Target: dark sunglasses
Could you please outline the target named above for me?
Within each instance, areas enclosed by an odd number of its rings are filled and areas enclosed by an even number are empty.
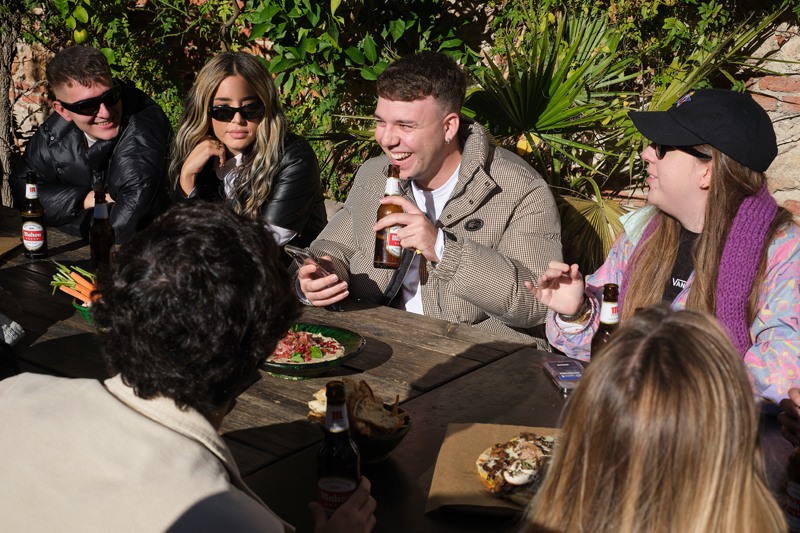
[[[265,113],[265,107],[263,103],[257,102],[237,108],[223,105],[214,106],[209,109],[209,114],[211,118],[219,121],[228,122],[232,121],[238,112],[246,120],[253,120],[262,118]]]
[[[690,146],[675,146],[665,145],[657,143],[653,143],[654,148],[658,159],[661,160],[669,150],[678,150],[686,153],[703,160],[711,160],[712,157],[697,150]]]
[[[121,95],[121,90],[120,86],[116,85],[99,96],[83,100],[73,103],[67,103],[59,101],[62,107],[76,114],[88,116],[95,115],[99,111],[101,104],[108,108],[110,108],[119,102]]]

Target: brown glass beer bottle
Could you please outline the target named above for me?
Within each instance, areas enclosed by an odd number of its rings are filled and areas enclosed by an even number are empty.
[[[100,189],[95,189],[95,195],[94,218],[89,233],[89,237],[91,256],[91,267],[95,272],[99,265],[110,265],[113,260],[115,253],[115,230],[109,221],[108,208],[105,191]]]
[[[591,355],[592,357],[607,343],[612,333],[618,328],[619,318],[619,289],[617,284],[604,284],[603,299],[600,312],[600,324],[598,329],[592,339],[591,346]]]
[[[397,233],[403,226],[392,226],[376,232],[374,263],[375,268],[397,269],[400,265],[400,257],[402,249]],[[389,165],[387,176],[387,180],[384,197],[399,195],[399,167],[396,165]],[[381,204],[378,209],[377,214],[377,221],[390,214],[403,212],[402,207],[392,204]]]
[[[790,533],[800,533],[800,447],[797,447],[789,457],[789,462],[787,486],[787,494],[785,506],[785,517],[787,521]]]
[[[22,224],[22,238],[24,246],[24,253],[25,257],[32,259],[44,258],[48,256],[47,235],[45,217],[45,210],[38,197],[37,180],[36,172],[30,171],[26,177],[26,203],[21,212]]]
[[[343,381],[332,381],[327,384],[326,394],[327,402],[326,413],[325,436],[317,454],[318,470],[318,502],[326,511],[329,517],[340,506],[349,499],[356,489],[360,479],[360,455],[357,447],[350,437],[346,403],[345,387]]]

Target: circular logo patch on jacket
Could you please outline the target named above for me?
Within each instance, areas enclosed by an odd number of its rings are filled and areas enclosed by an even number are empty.
[[[465,222],[464,226],[465,230],[470,231],[476,231],[482,228],[484,224],[484,221],[480,219],[472,219]]]

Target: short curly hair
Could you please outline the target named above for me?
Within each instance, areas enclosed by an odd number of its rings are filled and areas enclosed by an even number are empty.
[[[198,201],[174,206],[121,247],[112,266],[99,272],[96,284],[102,297],[94,304],[92,313],[103,347],[103,356],[112,374],[121,373],[123,381],[144,399],[162,396],[172,398],[181,409],[192,407],[202,414],[212,412],[222,406],[247,384],[259,366],[272,352],[300,311],[288,272],[279,260],[279,250],[271,235],[260,222],[246,219],[225,206]]]
[[[404,57],[390,64],[379,76],[377,82],[377,92],[379,97],[394,101],[402,101],[407,102],[424,99],[433,95],[445,113],[460,113],[466,95],[467,79],[466,75],[453,59],[440,52],[425,51]]]

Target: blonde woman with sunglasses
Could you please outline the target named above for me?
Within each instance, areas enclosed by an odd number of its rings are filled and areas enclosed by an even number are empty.
[[[765,172],[779,152],[770,117],[749,95],[721,89],[700,89],[684,95],[666,112],[631,112],[630,117],[643,136],[652,142],[641,154],[646,165],[649,207],[638,211],[625,222],[626,232],[617,239],[601,269],[584,279],[577,266],[553,262],[530,291],[551,310],[546,325],[549,342],[572,357],[588,360],[590,341],[599,324],[599,303],[605,283],[618,283],[621,324],[633,316],[636,310],[665,300],[675,309],[689,308],[715,315],[738,351],[767,412],[778,413],[777,404],[791,387],[800,385],[800,305],[800,230],[788,211],[779,207],[767,188]]]
[[[180,202],[192,199],[227,202],[236,212],[252,219],[260,218],[272,233],[279,245],[290,243],[297,246],[305,246],[311,243],[327,222],[317,160],[309,144],[302,138],[289,132],[276,87],[266,68],[259,59],[245,52],[226,52],[213,57],[200,71],[187,97],[181,124],[172,149],[172,158],[169,171],[174,188],[173,201]]]

